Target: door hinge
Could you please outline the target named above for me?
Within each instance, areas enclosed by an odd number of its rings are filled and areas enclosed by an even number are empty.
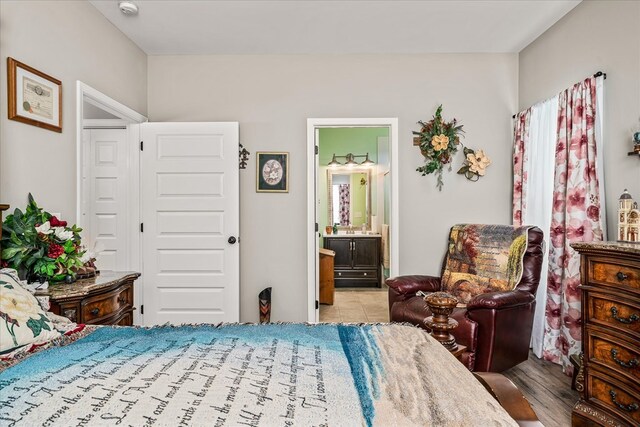
[[[315,223],[315,232],[318,232],[319,231],[319,227],[318,223]]]
[[[144,232],[144,227],[143,223],[140,223],[140,232]]]
[[[144,314],[144,305],[141,305],[140,308],[140,314]]]
[[[318,309],[319,309],[319,302],[317,299],[315,302],[315,308]]]
[[[143,151],[143,141],[140,141],[140,151]]]
[[[319,146],[316,145],[315,148],[315,153],[316,155],[319,154]]]

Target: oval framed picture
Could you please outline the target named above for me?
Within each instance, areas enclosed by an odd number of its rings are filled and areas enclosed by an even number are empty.
[[[289,191],[288,186],[288,157],[289,153],[285,152],[257,152],[256,171],[256,192],[278,192],[285,193]]]

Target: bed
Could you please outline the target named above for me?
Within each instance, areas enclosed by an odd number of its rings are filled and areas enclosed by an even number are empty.
[[[490,375],[477,378],[432,337],[419,328],[404,324],[239,324],[132,327],[77,325],[46,311],[47,301],[37,301],[13,271],[0,270],[0,425],[7,426],[424,426],[515,426],[514,415],[521,425],[537,420],[526,401],[508,380]]]

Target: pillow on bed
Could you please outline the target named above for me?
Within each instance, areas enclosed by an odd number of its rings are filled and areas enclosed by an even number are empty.
[[[34,296],[21,285],[14,271],[0,270],[0,353],[10,352],[19,347],[31,344],[42,344],[60,336]]]

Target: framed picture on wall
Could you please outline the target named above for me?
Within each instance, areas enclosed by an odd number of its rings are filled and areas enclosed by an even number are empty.
[[[8,118],[35,126],[61,133],[62,129],[62,82],[48,75],[12,58],[8,57],[7,62],[8,90]]]
[[[257,167],[256,174],[256,192],[276,192],[285,193],[289,191],[288,184],[288,157],[289,153],[281,152],[256,152],[257,158],[256,163]]]

